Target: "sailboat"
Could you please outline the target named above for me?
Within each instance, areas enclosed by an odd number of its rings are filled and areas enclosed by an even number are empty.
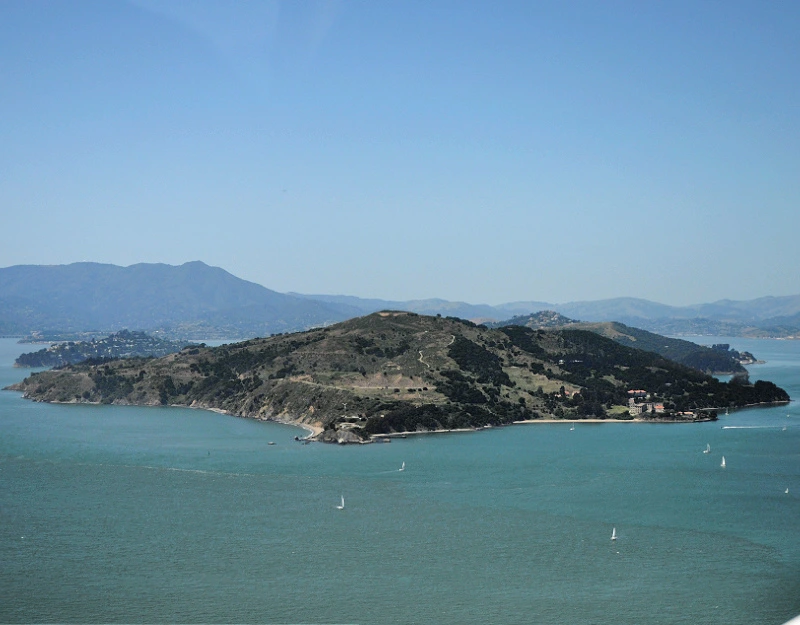
[[[789,493],[789,489],[787,488],[786,487],[785,494],[788,494]]]
[[[705,450],[702,452],[705,454],[709,454],[711,450],[710,444],[707,444],[707,446]]]
[[[341,504],[337,506],[337,509],[342,510],[344,509],[345,505],[345,503],[343,495],[341,497]]]
[[[405,469],[405,463],[403,460],[401,468],[400,467],[399,471],[404,471]]]
[[[724,468],[726,467],[725,457],[723,455],[721,463],[720,467]]]
[[[575,430],[575,426],[573,423],[571,427],[570,426],[570,431],[574,431]]]
[[[611,540],[613,541],[617,539],[616,533],[616,529],[615,526],[612,530]]]

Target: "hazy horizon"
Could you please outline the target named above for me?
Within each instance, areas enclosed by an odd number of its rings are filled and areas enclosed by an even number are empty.
[[[683,305],[678,305],[667,302],[629,295],[615,297],[592,299],[578,299],[562,301],[551,301],[528,299],[515,299],[495,302],[468,300],[450,300],[437,296],[421,298],[400,299],[395,297],[386,298],[369,295],[358,295],[350,293],[337,292],[315,293],[290,290],[277,292],[289,295],[308,297],[352,297],[364,300],[379,300],[401,302],[428,301],[440,300],[452,303],[461,303],[476,306],[484,306],[497,307],[525,303],[534,303],[557,306],[573,304],[592,303],[622,299],[628,299],[644,301],[656,304],[679,308],[726,302],[740,302],[774,298],[800,296],[800,293],[790,294],[784,296],[766,295],[745,300],[736,300],[732,298],[723,298],[715,300],[698,301]],[[154,265],[161,264],[174,267],[181,266],[158,262],[150,263],[135,263],[125,266],[84,260],[73,263],[61,263],[49,265],[43,265],[27,264],[27,266],[64,266],[68,264],[92,264],[109,265],[125,268],[138,264],[149,264]],[[236,278],[244,280],[273,291],[277,291],[268,285],[237,276],[223,267],[208,264],[200,260],[193,260],[186,263],[199,262],[211,267],[223,270]],[[0,267],[0,270],[9,268],[13,266],[7,267]]]
[[[6,91],[0,103],[0,205],[3,211],[0,266],[88,261],[116,264],[204,262],[278,292],[327,293],[400,301],[434,298],[474,303],[569,302],[634,297],[674,306],[800,294],[800,210],[800,84],[800,4],[792,2],[510,2],[497,5],[484,2],[167,2],[156,0],[50,2],[11,0],[0,4],[0,75]]]

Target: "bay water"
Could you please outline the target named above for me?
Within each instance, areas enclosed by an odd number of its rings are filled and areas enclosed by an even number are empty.
[[[520,425],[477,432],[423,435],[365,446],[303,445],[293,439],[306,433],[297,428],[188,409],[44,404],[24,400],[18,392],[1,392],[0,397],[0,623],[438,623],[781,624],[800,613],[800,404],[738,410],[710,424],[577,423]],[[749,367],[752,379],[770,379],[800,398],[800,341],[728,339],[708,339],[751,352],[768,363]],[[31,347],[0,338],[0,387],[15,382],[30,372],[12,367],[14,358]]]

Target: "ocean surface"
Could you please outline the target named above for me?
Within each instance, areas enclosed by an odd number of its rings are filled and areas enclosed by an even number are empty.
[[[0,623],[213,623],[668,624],[781,624],[800,613],[800,403],[735,411],[714,423],[680,424],[532,424],[465,433],[423,435],[365,446],[301,445],[293,439],[304,430],[188,409],[37,404],[9,391],[0,393]],[[800,399],[800,341],[701,338],[697,342],[727,342],[768,362],[750,367],[751,379],[770,379]],[[11,368],[15,356],[31,347],[0,338],[0,387],[23,378],[29,371]]]

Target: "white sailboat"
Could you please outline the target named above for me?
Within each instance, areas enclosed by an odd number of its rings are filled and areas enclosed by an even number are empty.
[[[786,487],[785,494],[788,494],[789,493],[789,489],[787,488]]]
[[[344,509],[345,505],[345,503],[343,495],[341,497],[341,504],[337,506],[337,509],[342,510]]]
[[[724,468],[726,467],[725,457],[723,456],[722,455],[721,467]]]
[[[574,431],[575,430],[575,426],[573,423],[571,427],[570,426],[570,431]]]
[[[400,469],[398,470],[400,471],[404,471],[405,469],[405,462],[403,461]]]
[[[702,452],[705,454],[709,454],[711,450],[710,444],[707,444],[707,446],[705,450]]]
[[[613,541],[617,539],[616,533],[616,529],[615,526],[612,530],[611,540]]]

